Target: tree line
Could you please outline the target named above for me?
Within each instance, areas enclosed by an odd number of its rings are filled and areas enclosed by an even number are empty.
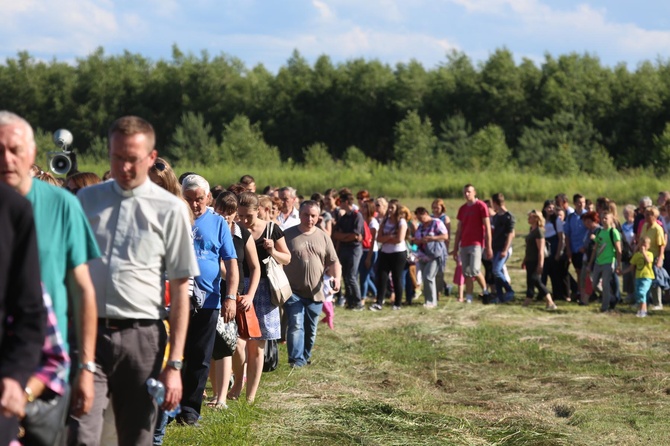
[[[249,69],[239,59],[223,54],[212,57],[204,50],[200,55],[184,54],[175,44],[171,60],[151,60],[138,54],[106,55],[101,48],[74,63],[38,61],[23,51],[0,66],[0,105],[26,117],[36,127],[39,149],[51,151],[50,132],[65,127],[74,133],[76,150],[87,158],[103,159],[106,152],[106,129],[117,116],[137,114],[155,124],[160,152],[177,164],[236,163],[269,165],[282,162],[326,165],[332,162],[350,165],[382,164],[403,166],[425,172],[454,169],[515,169],[555,175],[586,173],[605,176],[615,170],[643,168],[665,173],[670,165],[670,61],[643,62],[632,70],[623,64],[608,68],[591,54],[546,55],[540,64],[524,58],[519,64],[507,48],[498,49],[478,65],[462,52],[451,52],[440,65],[428,70],[415,60],[390,66],[377,60],[353,59],[336,65],[324,54],[312,66],[296,50],[275,75],[260,64]]]

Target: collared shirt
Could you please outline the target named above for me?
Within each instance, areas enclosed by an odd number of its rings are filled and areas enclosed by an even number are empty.
[[[47,314],[46,333],[42,350],[42,357],[40,365],[34,375],[37,379],[44,383],[47,388],[60,395],[64,394],[68,377],[70,362],[70,358],[66,350],[63,338],[59,330],[56,316],[53,309],[51,298],[48,293],[43,292],[43,299]]]
[[[96,293],[99,317],[125,319],[163,319],[166,315],[164,299],[165,276],[169,280],[186,278],[200,275],[193,248],[187,206],[184,202],[147,179],[145,183],[131,190],[123,190],[115,181],[99,184],[81,190],[78,194],[103,256],[90,263],[90,271]]]
[[[584,245],[585,236],[589,231],[584,225],[581,217],[587,210],[582,210],[581,214],[577,214],[576,211],[567,215],[565,224],[564,225],[564,233],[569,239],[570,245],[570,249],[573,253],[577,253]]]
[[[284,215],[281,211],[277,217],[277,221],[279,222],[279,227],[284,231],[289,228],[300,224],[300,219],[298,210],[294,208],[288,215],[289,216],[284,217]]]

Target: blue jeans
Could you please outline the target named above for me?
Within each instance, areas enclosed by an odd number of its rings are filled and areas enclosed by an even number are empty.
[[[287,342],[288,362],[297,366],[302,366],[307,364],[311,357],[311,352],[315,342],[318,322],[320,314],[322,310],[322,303],[300,297],[294,293],[286,302],[283,307],[288,319]]]
[[[159,409],[158,412],[158,416],[156,426],[153,437],[153,446],[160,446],[162,445],[168,422],[168,416],[163,410]]]
[[[503,259],[501,256],[501,252],[495,252],[492,261],[492,272],[495,280],[497,297],[501,301],[502,301],[504,293],[513,291],[510,284],[505,277],[503,269],[509,257],[509,252]]]
[[[362,255],[362,248],[359,243],[357,246],[341,246],[339,250],[338,255],[342,269],[342,277],[345,288],[346,300],[349,307],[356,307],[362,304],[361,299],[361,293],[358,281],[358,270]]]
[[[378,253],[373,251],[371,259],[370,269],[365,267],[365,260],[368,254],[368,250],[364,250],[359,265],[359,274],[361,297],[364,300],[367,296],[369,289],[376,297],[377,293],[377,288],[375,284],[375,271],[374,271],[377,259]]]

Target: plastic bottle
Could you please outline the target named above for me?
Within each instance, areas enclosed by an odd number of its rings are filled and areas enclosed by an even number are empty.
[[[148,392],[154,399],[159,407],[163,404],[165,397],[165,388],[163,383],[153,378],[149,378],[146,383],[147,385]],[[173,418],[182,411],[179,403],[175,408],[169,411],[164,411],[168,416]]]

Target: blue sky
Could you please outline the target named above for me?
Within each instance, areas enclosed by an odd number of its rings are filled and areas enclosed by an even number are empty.
[[[260,63],[273,72],[283,66],[295,48],[311,63],[324,53],[336,63],[355,58],[378,59],[391,65],[416,59],[427,68],[433,68],[446,60],[446,54],[453,50],[463,51],[476,62],[486,60],[495,49],[506,46],[518,59],[529,58],[539,64],[547,52],[554,56],[573,52],[597,55],[605,65],[613,66],[623,61],[632,71],[643,61],[667,60],[670,53],[670,2],[644,0],[442,0],[77,0],[0,0],[3,22],[0,32],[0,62],[24,50],[39,59],[73,62],[102,46],[107,54],[118,54],[126,50],[155,60],[170,58],[172,45],[177,44],[182,51],[197,54],[206,49],[210,55],[224,54],[240,58],[249,69]]]

